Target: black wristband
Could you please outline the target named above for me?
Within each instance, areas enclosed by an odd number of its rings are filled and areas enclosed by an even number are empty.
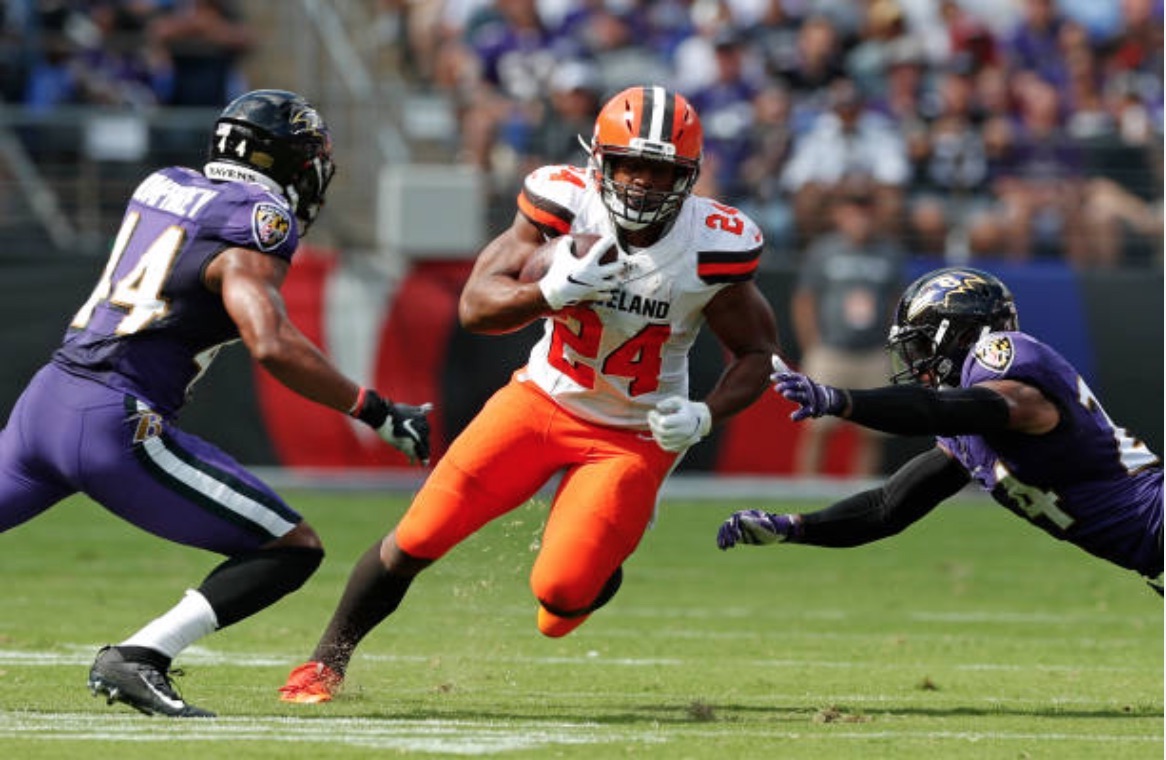
[[[367,424],[374,429],[378,429],[383,426],[391,411],[391,404],[372,389],[365,389],[362,406],[351,415]]]

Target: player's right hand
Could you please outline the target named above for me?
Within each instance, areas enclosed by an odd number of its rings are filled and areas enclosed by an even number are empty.
[[[609,233],[597,240],[582,258],[576,258],[573,247],[575,243],[569,235],[561,236],[553,250],[551,264],[546,274],[539,280],[538,285],[548,305],[556,312],[565,306],[585,301],[605,300],[618,287],[617,276],[624,265],[617,258],[608,264],[601,263],[601,258],[617,244],[614,235]]]
[[[427,415],[433,408],[432,403],[425,403],[419,406],[388,402],[389,412],[384,422],[376,431],[381,438],[405,454],[411,464],[419,461],[422,465],[429,465],[430,445],[429,439],[430,431]]]
[[[719,527],[717,538],[717,544],[720,549],[726,550],[738,544],[757,545],[786,542],[795,528],[791,516],[774,514],[756,509],[737,511]]]

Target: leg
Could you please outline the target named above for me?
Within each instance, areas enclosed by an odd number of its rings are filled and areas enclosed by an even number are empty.
[[[396,541],[396,530],[377,542],[363,554],[354,567],[335,612],[311,657],[312,661],[322,663],[343,679],[354,650],[368,633],[396,610],[416,575],[433,561],[413,557],[401,550]]]
[[[177,604],[115,647],[103,649],[90,672],[90,689],[149,713],[188,717],[207,713],[183,702],[171,688],[166,673],[172,659],[194,641],[262,610],[305,583],[324,556],[316,533],[270,489],[221,450],[174,427],[139,402],[121,398],[118,403],[88,408],[84,413],[92,455],[85,463],[86,492],[116,515],[164,539],[226,555],[227,559],[212,571],[196,590],[188,590]]]
[[[608,602],[618,589],[622,578],[621,566],[638,545],[655,512],[660,487],[676,462],[676,455],[661,450],[652,440],[644,441],[633,433],[591,430],[591,451],[586,463],[569,471],[559,487],[544,531],[542,546],[531,573],[531,587],[540,604],[538,619],[539,631],[549,637],[562,637],[582,624],[592,612]]]
[[[800,476],[815,476],[822,474],[824,453],[830,436],[837,427],[837,423],[833,419],[824,417],[805,421],[802,426],[795,454],[795,472]]]
[[[80,434],[76,415],[56,399],[60,394],[54,381],[56,373],[46,368],[38,373],[14,406],[6,426],[0,430],[0,532],[4,532],[37,516],[65,497],[75,492],[76,473],[63,464],[58,452],[77,447]]]
[[[795,472],[802,476],[814,476],[822,473],[822,466],[827,443],[839,424],[838,419],[831,416],[808,420],[802,424],[795,451]],[[844,382],[842,378],[846,360],[838,352],[823,345],[819,344],[809,348],[803,358],[803,371],[817,381],[840,387],[854,387]]]
[[[28,469],[22,459],[19,440],[21,436],[12,424],[0,431],[0,532],[5,532],[36,517],[73,492],[71,488],[39,476]]]
[[[342,682],[355,649],[372,630],[396,610],[415,577],[422,570],[488,522],[526,502],[563,464],[554,448],[544,444],[543,431],[556,412],[553,403],[536,392],[512,383],[498,392],[453,443],[433,471],[394,531],[366,551],[353,568],[343,595],[313,653],[311,661],[294,669],[280,692],[283,701],[306,703],[328,701]]]

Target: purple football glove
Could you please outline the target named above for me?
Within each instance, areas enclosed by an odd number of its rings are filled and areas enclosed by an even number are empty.
[[[794,525],[790,516],[774,514],[755,509],[737,511],[720,526],[717,536],[717,544],[720,549],[726,550],[738,544],[758,545],[785,542],[794,530]]]
[[[774,373],[770,378],[774,384],[774,390],[790,401],[799,404],[800,408],[791,413],[790,418],[796,421],[828,415],[840,415],[847,405],[846,394],[840,389],[817,383],[801,373],[787,371]]]

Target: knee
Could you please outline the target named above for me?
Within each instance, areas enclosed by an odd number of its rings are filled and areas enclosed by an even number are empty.
[[[532,577],[532,590],[541,605],[549,611],[561,617],[569,618],[587,615],[608,603],[615,595],[622,583],[622,567],[617,567],[596,593],[592,584],[571,579],[557,578]]]
[[[321,539],[312,526],[303,520],[291,531],[269,545],[270,548],[289,548],[312,549],[323,553],[323,545]]]

